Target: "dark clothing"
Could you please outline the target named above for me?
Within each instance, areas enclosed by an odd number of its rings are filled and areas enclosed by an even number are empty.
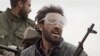
[[[0,13],[0,45],[10,46],[9,45],[21,46],[22,41],[24,37],[23,34],[23,33],[26,29],[26,28],[30,27],[35,28],[35,22],[30,19],[25,20],[27,21],[23,20],[21,19],[23,18],[13,15],[10,11],[12,10],[8,9],[5,11]],[[1,50],[0,49],[0,51],[1,51]]]
[[[26,49],[22,51],[21,56],[73,56],[74,52],[75,52],[76,48],[75,46],[69,43],[65,42],[62,40],[59,44],[54,46],[54,47],[49,50],[51,51],[48,51],[48,55],[45,55],[39,45],[40,41],[36,41],[38,42],[34,45],[33,45]],[[87,56],[87,55],[84,51],[83,53],[82,51],[81,56]]]

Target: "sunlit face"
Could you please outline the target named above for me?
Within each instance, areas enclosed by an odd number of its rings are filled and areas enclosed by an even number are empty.
[[[31,11],[31,7],[30,9],[31,5],[31,0],[26,0],[26,1],[23,5],[22,9],[20,11],[20,16],[24,19],[22,20],[26,20],[28,17],[28,15]]]
[[[42,30],[42,33],[45,40],[47,40],[48,42],[52,44],[57,44],[60,40],[61,39],[61,35],[62,35],[62,29],[63,29],[62,23],[60,22],[60,19],[63,19],[64,17],[60,14],[59,13],[48,13],[45,18],[49,21],[49,23],[44,19],[44,25],[43,25],[43,30]],[[49,19],[51,20],[49,21]],[[54,21],[55,21],[55,22]],[[50,23],[51,22],[51,23]],[[53,23],[54,22],[54,23]]]

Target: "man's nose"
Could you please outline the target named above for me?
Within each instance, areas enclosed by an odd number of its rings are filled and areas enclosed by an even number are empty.
[[[61,28],[62,27],[60,23],[56,23],[54,26],[54,27]]]
[[[63,27],[59,24],[55,24],[54,29],[58,31],[59,32],[61,32],[62,28]]]

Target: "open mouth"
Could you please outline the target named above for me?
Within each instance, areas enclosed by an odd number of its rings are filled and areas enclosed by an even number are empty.
[[[56,31],[51,33],[54,35],[59,36],[60,35],[59,32]]]

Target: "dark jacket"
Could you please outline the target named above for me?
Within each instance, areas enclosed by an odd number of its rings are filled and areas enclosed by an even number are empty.
[[[59,44],[53,47],[49,52],[47,56],[69,56],[73,56],[74,52],[75,52],[76,48],[75,46],[69,43],[65,42],[62,40]],[[20,56],[45,56],[47,55],[44,55],[42,51],[39,47],[39,42],[38,42],[34,45],[33,45],[26,49],[22,51]],[[87,55],[84,51],[83,53],[82,51],[81,56],[87,56]]]

